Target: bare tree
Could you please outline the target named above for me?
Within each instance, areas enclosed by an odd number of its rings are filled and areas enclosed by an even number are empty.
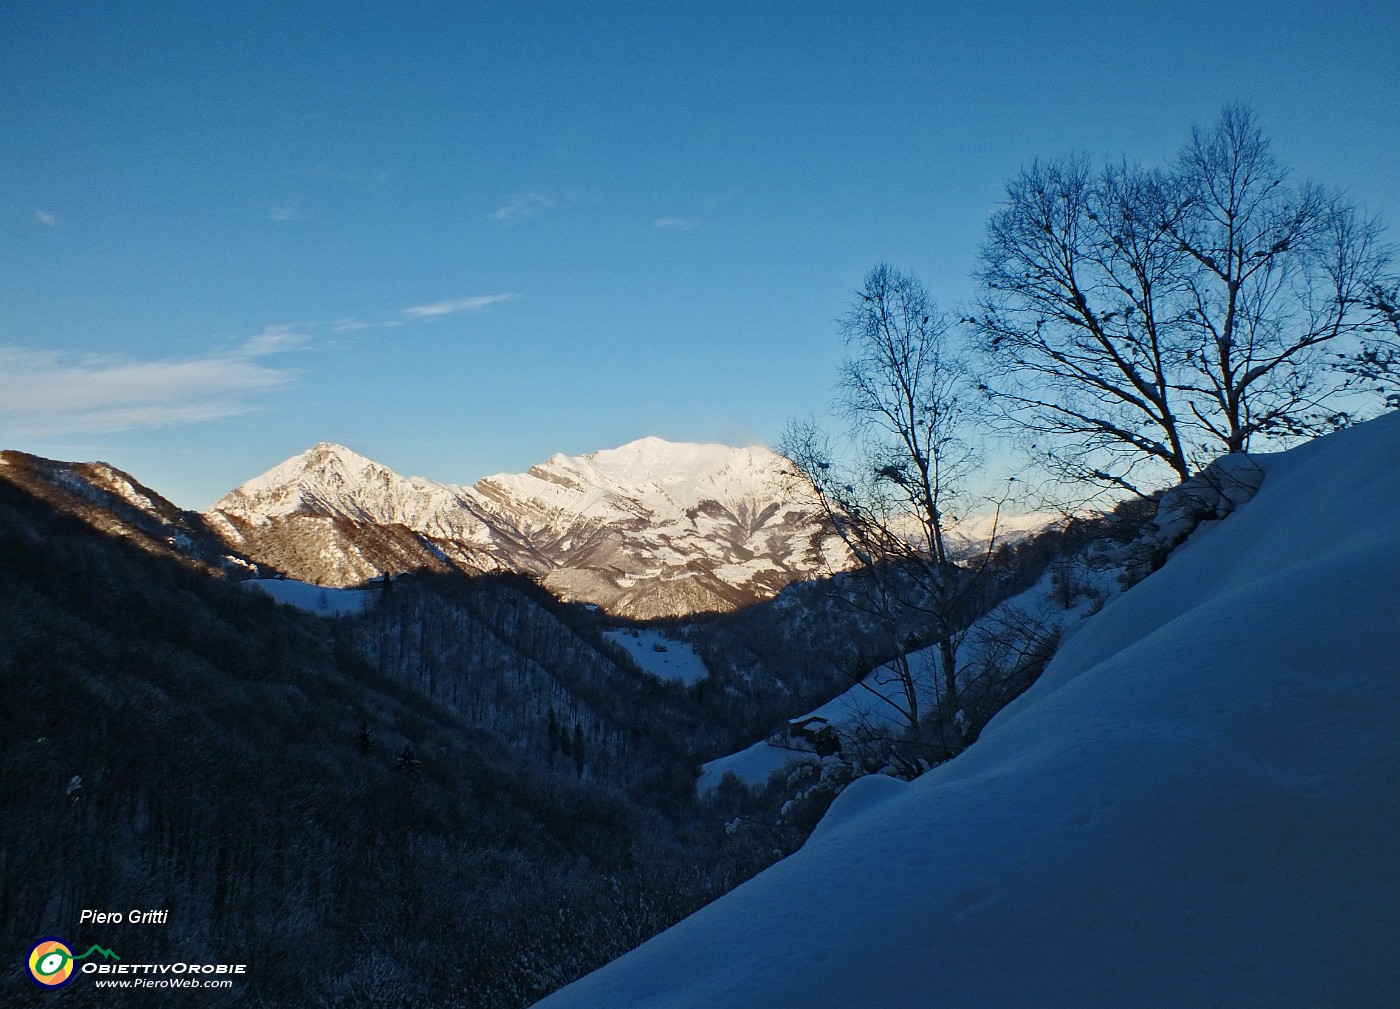
[[[1292,185],[1247,108],[1230,106],[1211,131],[1196,130],[1173,167],[1159,171],[1118,164],[1098,173],[1082,158],[1033,165],[1008,184],[1006,201],[991,220],[978,274],[985,292],[973,319],[988,361],[987,391],[1011,421],[1044,439],[1045,458],[1064,476],[1135,491],[1164,472],[1181,481],[1214,455],[1247,450],[1257,438],[1282,440],[1314,434],[1346,422],[1359,404],[1357,389],[1340,363],[1377,318],[1376,298],[1389,257],[1378,222],[1313,184]]]
[[[1123,165],[1096,174],[1087,160],[1080,158],[1032,165],[1008,185],[1006,204],[993,215],[978,274],[986,291],[980,315],[970,320],[980,333],[989,367],[988,387],[1009,418],[1054,446],[1045,457],[1063,476],[1138,490],[1136,473],[1147,463],[1165,467],[1181,480],[1191,474],[1181,427],[1172,368],[1181,342],[1172,296],[1181,292],[1184,253],[1158,222],[1174,213],[1163,177]]]
[[[1388,409],[1400,409],[1400,280],[1392,279],[1374,285],[1367,302],[1376,315],[1376,323],[1365,331],[1359,348],[1342,356],[1341,367],[1357,385],[1383,398]]]
[[[899,681],[899,700],[891,699],[917,738],[921,721],[917,677],[906,656],[911,632],[929,633],[938,650],[943,713],[950,719],[958,708],[957,652],[962,612],[972,578],[956,561],[949,537],[955,507],[978,460],[969,438],[969,406],[976,401],[975,388],[952,340],[953,322],[939,311],[919,279],[882,263],[871,270],[839,324],[848,355],[841,372],[836,408],[846,428],[839,445],[813,421],[790,424],[782,449],[816,493],[835,530],[859,565],[866,609],[879,620],[887,636],[892,675]]]
[[[1377,221],[1364,219],[1354,206],[1312,184],[1292,186],[1248,108],[1230,106],[1210,132],[1196,130],[1181,155],[1174,179],[1180,209],[1161,224],[1187,255],[1193,268],[1184,274],[1186,302],[1180,317],[1188,338],[1182,388],[1210,449],[1230,453],[1247,450],[1255,435],[1315,435],[1343,421],[1345,384],[1323,352],[1369,327],[1375,319],[1369,296],[1379,282],[1388,257]]]

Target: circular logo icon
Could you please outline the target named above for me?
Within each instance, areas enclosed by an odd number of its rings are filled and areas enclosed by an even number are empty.
[[[70,982],[74,975],[74,959],[70,948],[65,941],[56,937],[48,937],[38,941],[30,950],[27,960],[28,971],[35,983],[47,988],[58,988]]]

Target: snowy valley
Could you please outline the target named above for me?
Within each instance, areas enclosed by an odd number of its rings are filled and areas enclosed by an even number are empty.
[[[661,3],[207,4],[152,0],[136,4],[15,3],[0,24],[5,144],[0,295],[0,1009],[1383,1009],[1400,1006],[1400,239],[1400,4]]]
[[[960,706],[932,748],[910,749],[894,669],[906,659],[924,712],[938,711],[939,663],[913,610],[895,645],[852,606],[861,573],[811,578],[832,546],[808,504],[785,504],[782,471],[768,452],[645,441],[461,488],[398,475],[345,449],[324,444],[241,487],[204,516],[182,511],[119,470],[6,453],[0,475],[4,656],[24,714],[11,807],[36,824],[58,795],[69,805],[59,898],[39,879],[17,887],[11,907],[43,915],[134,878],[190,910],[168,936],[185,950],[267,943],[266,906],[328,958],[315,992],[296,971],[265,969],[257,990],[285,1005],[329,987],[342,1005],[613,1007],[768,1006],[1380,1005],[1395,982],[1400,886],[1388,840],[1400,826],[1400,679],[1399,416],[1389,416],[1282,454],[1225,459],[1143,509],[1048,529],[997,551],[959,634]],[[689,576],[710,612],[645,622],[624,611]],[[372,906],[410,931],[361,958],[352,906]],[[559,587],[602,576],[621,595],[575,595]],[[54,691],[76,700],[55,720],[40,698]],[[29,832],[16,849],[36,855],[50,836]],[[213,783],[205,766],[248,769]],[[218,918],[221,939],[187,923]],[[477,950],[460,964],[445,949]]]

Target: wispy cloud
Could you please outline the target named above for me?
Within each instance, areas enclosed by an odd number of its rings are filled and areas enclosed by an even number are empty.
[[[329,324],[332,331],[338,333],[356,332],[365,330],[397,327],[403,325],[403,320],[396,319],[374,322],[370,322],[352,318],[341,318]]]
[[[681,231],[689,231],[698,228],[700,223],[697,219],[678,217],[658,217],[652,223],[654,228],[662,230]]]
[[[274,206],[269,212],[268,218],[275,221],[281,221],[298,220],[302,218],[302,214],[294,202],[290,202]]]
[[[432,319],[453,314],[482,312],[502,303],[516,300],[520,295],[512,293],[505,293],[446,300],[424,305],[411,307],[404,310],[404,314],[419,319]]]
[[[244,413],[254,408],[254,398],[290,384],[297,374],[293,370],[269,365],[262,358],[301,346],[307,338],[287,327],[272,327],[232,348],[198,357],[134,360],[112,355],[74,354],[14,346],[0,346],[0,435],[16,437],[93,434],[204,421]]]
[[[58,225],[58,219],[54,214],[42,209],[35,209],[34,216],[37,221],[42,224],[51,227]]]
[[[296,327],[288,325],[269,326],[234,350],[232,356],[248,359],[299,349],[305,345],[310,338]]]
[[[547,194],[536,192],[518,194],[504,205],[494,211],[489,215],[492,219],[500,221],[511,221],[534,216],[557,205],[557,199]]]

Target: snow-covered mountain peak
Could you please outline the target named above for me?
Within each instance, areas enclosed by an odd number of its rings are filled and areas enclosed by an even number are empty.
[[[716,470],[724,468],[757,452],[773,455],[765,449],[748,449],[710,443],[674,443],[650,436],[613,449],[598,451],[581,458],[591,466],[617,480],[639,483],[657,480],[674,483],[692,481]]]
[[[467,488],[399,474],[340,445],[322,442],[240,486],[212,507],[209,518],[242,545],[256,539],[287,573],[309,581],[348,585],[397,564],[419,563],[423,549],[445,564],[476,570],[502,568],[536,575],[563,597],[593,602],[625,615],[654,616],[729,608],[771,596],[792,580],[809,577],[822,567],[826,528],[819,512],[792,479],[788,463],[766,448],[676,443],[649,436],[616,448],[578,456],[557,455],[523,473],[494,475]],[[368,561],[364,537],[379,538],[389,526],[398,527],[396,546],[372,551],[384,561]],[[420,537],[417,546],[401,541],[408,533]]]
[[[233,492],[254,498],[270,494],[277,494],[292,486],[344,487],[367,475],[372,476],[384,468],[342,445],[321,441],[306,451],[286,460],[264,473],[244,483]]]
[[[635,513],[636,503],[655,513],[684,512],[712,500],[731,508],[735,503],[759,498],[770,501],[792,497],[787,462],[764,447],[737,448],[718,444],[674,443],[650,436],[619,447],[577,456],[558,455],[522,474],[497,474],[478,483],[475,489],[489,496],[502,494],[563,512],[598,517]]]
[[[456,533],[464,523],[470,525],[470,514],[461,501],[462,489],[417,477],[408,478],[337,443],[321,442],[239,486],[214,505],[211,511],[237,516],[257,524],[296,514],[341,515],[363,521],[413,526],[438,525]]]
[[[651,437],[616,449],[595,453],[586,459],[599,471],[621,482],[650,483],[700,494],[715,491],[734,493],[769,491],[773,478],[790,470],[788,464],[769,449],[760,446],[734,447],[717,444],[674,444]]]

